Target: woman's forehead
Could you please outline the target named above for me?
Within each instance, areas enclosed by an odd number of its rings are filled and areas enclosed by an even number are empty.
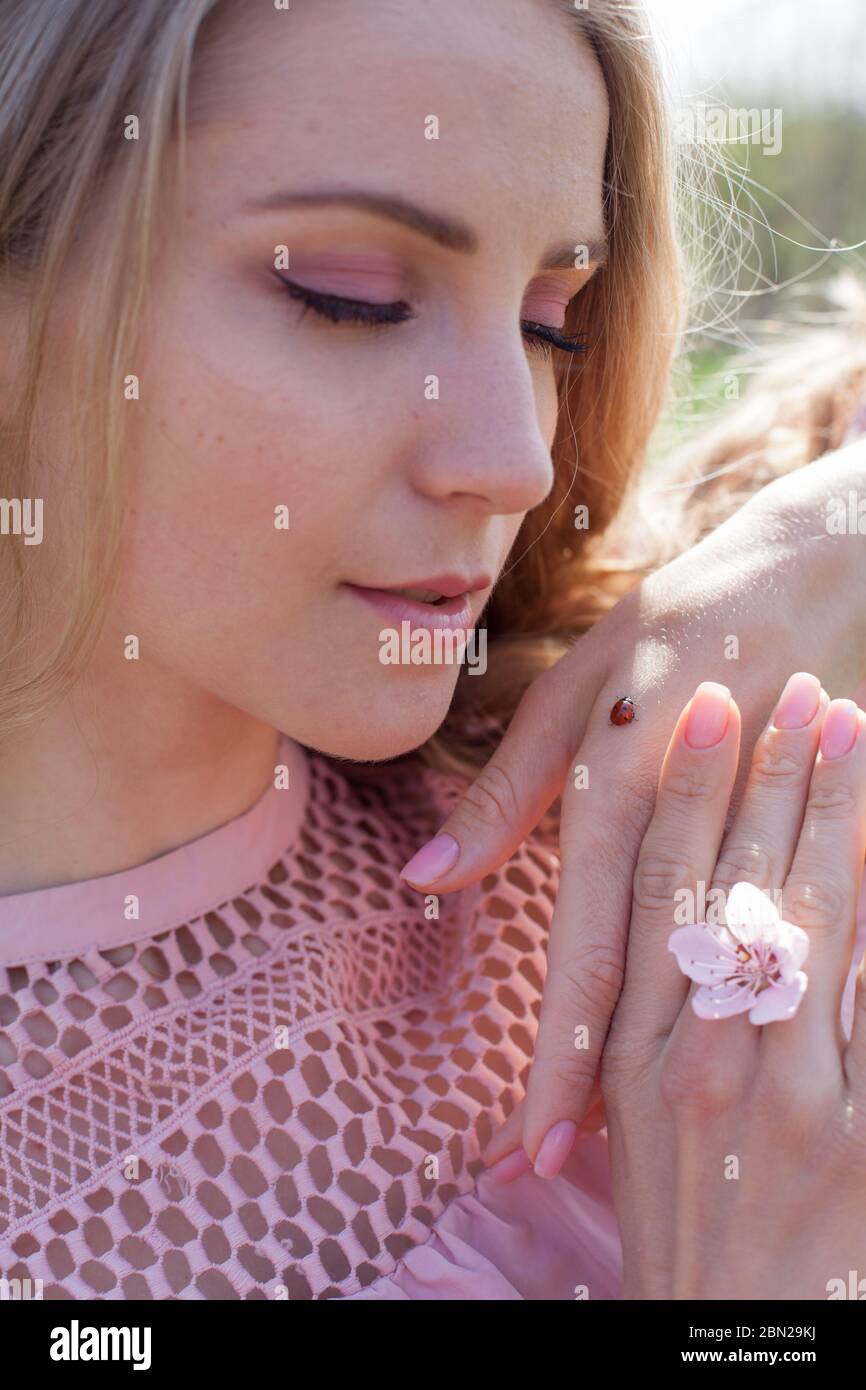
[[[468,12],[462,0],[441,0],[435,7],[416,0],[397,6],[387,0],[373,0],[360,7],[338,0],[304,1],[287,11],[229,5],[214,29],[205,33],[194,63],[189,122],[192,149],[200,167],[219,174],[207,179],[207,199],[217,216],[244,200],[265,198],[284,189],[322,186],[324,170],[329,185],[357,186],[360,172],[376,172],[376,185],[429,203],[432,196],[464,214],[468,203],[518,215],[521,204],[542,204],[552,233],[579,230],[601,233],[602,182],[608,125],[607,95],[600,67],[574,21],[549,0],[482,0]]]

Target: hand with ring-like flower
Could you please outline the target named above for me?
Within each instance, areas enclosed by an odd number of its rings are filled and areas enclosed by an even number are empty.
[[[603,1056],[601,1081],[607,1116],[613,1190],[623,1245],[625,1298],[827,1299],[855,1273],[866,1290],[866,982],[858,979],[850,1040],[841,1022],[842,996],[854,952],[856,909],[866,854],[866,716],[852,700],[830,701],[814,676],[794,675],[758,741],[737,815],[725,829],[739,758],[740,714],[725,686],[702,684],[678,721],[661,770],[656,809],[642,846],[635,876],[625,982]]]

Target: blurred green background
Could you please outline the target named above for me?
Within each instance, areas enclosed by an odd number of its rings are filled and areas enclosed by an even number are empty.
[[[755,128],[753,120],[741,127],[730,116],[725,143],[709,138],[711,157],[727,166],[711,179],[695,236],[702,249],[715,248],[708,270],[712,293],[697,308],[698,322],[707,326],[691,335],[686,377],[660,433],[662,447],[667,448],[725,402],[725,372],[731,353],[765,339],[785,303],[804,324],[820,321],[827,283],[844,268],[866,279],[866,199],[866,0],[709,0],[645,0],[653,31],[661,49],[674,109],[683,121],[682,133],[698,127],[685,113],[705,109],[708,121],[718,110],[767,112],[771,121],[759,141],[738,142],[737,133]],[[728,246],[720,253],[717,245],[722,225]]]

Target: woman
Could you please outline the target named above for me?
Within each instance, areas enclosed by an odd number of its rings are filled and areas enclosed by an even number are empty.
[[[619,1296],[620,1254],[603,1138],[528,1142],[538,1169],[511,1188],[482,1175],[481,1147],[521,1095],[538,1006],[558,861],[540,831],[479,887],[449,898],[415,893],[399,879],[400,866],[458,798],[460,783],[444,772],[490,723],[505,722],[523,687],[583,625],[604,575],[591,547],[617,509],[662,403],[681,310],[669,143],[653,57],[631,8],[599,3],[579,13],[539,0],[460,5],[259,4],[228,0],[82,0],[52,11],[9,0],[0,5],[4,358],[0,407],[8,516],[3,712],[0,932],[5,1276],[42,1280],[46,1297],[524,1297]],[[512,725],[510,757],[535,756],[525,726],[539,722],[550,752],[514,822],[533,823],[552,796],[576,708],[594,748],[625,737],[646,761],[625,808],[592,833],[567,809],[561,904],[570,905],[577,853],[635,841],[654,792],[659,750],[683,702],[670,639],[687,641],[695,682],[719,666],[707,613],[735,614],[742,645],[774,631],[772,659],[744,663],[739,702],[751,722],[767,712],[791,670],[809,664],[831,688],[852,689],[852,617],[829,600],[857,582],[861,560],[841,543],[815,549],[792,521],[856,475],[857,459],[841,454],[817,476],[769,486],[696,555],[674,563],[607,619],[603,661],[576,678],[578,647],[535,686]],[[464,672],[451,723],[431,742],[453,700],[457,665],[382,661],[382,632],[473,629],[484,612],[490,670]],[[610,968],[567,1032],[588,1021],[592,1071],[612,1002]],[[791,562],[814,621],[793,643],[782,624],[799,591],[777,592],[780,564]],[[638,723],[611,729],[606,715],[626,693],[637,699]],[[625,938],[627,906],[613,893],[603,909],[609,931]],[[433,772],[409,756],[369,775],[347,763],[392,760],[423,745]],[[570,988],[554,954],[549,992]],[[44,502],[44,538],[24,525]],[[458,873],[472,877],[471,847],[462,842]]]

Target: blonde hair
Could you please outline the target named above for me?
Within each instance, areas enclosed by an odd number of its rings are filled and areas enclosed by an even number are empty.
[[[27,642],[32,622],[32,553],[14,540],[6,552],[13,569],[3,621],[5,678],[0,693],[0,736],[62,696],[86,664],[111,592],[123,519],[123,383],[146,298],[168,151],[175,138],[182,176],[189,83],[197,44],[206,45],[210,17],[218,18],[232,0],[69,0],[54,7],[0,0],[0,300],[28,307],[29,327],[17,394],[0,421],[0,496],[33,496],[38,398],[52,300],[61,276],[84,246],[89,257],[73,355],[72,449],[80,471],[81,526],[64,625],[52,650],[35,657]],[[565,330],[588,335],[589,349],[576,368],[556,358],[560,419],[554,447],[556,484],[548,501],[527,517],[488,612],[489,668],[485,678],[460,679],[452,713],[422,755],[439,766],[468,766],[479,759],[478,725],[504,727],[526,684],[619,595],[618,584],[598,545],[642,462],[664,399],[686,307],[688,274],[677,236],[677,168],[660,72],[640,8],[614,0],[596,0],[584,11],[555,0],[596,54],[607,88],[611,116],[603,190],[609,258],[573,303]],[[142,117],[142,139],[122,140],[123,121],[133,112]],[[590,529],[574,529],[576,506],[588,507]],[[94,226],[93,208],[102,206],[103,220]]]
[[[86,664],[111,592],[123,519],[122,461],[125,420],[121,387],[134,355],[137,322],[144,304],[156,233],[165,152],[172,134],[182,125],[194,43],[200,24],[218,0],[141,0],[133,7],[121,0],[70,0],[53,7],[2,0],[0,7],[0,301],[29,308],[28,334],[15,395],[0,419],[0,494],[6,498],[35,496],[36,416],[52,300],[72,256],[80,249],[83,226],[92,234],[72,355],[71,450],[78,469],[78,498],[83,518],[68,585],[71,598],[54,648],[36,659],[27,642],[33,623],[33,551],[12,543],[7,552],[13,568],[4,617],[4,680],[0,694],[0,737],[41,712],[65,692]],[[122,140],[123,122],[130,114],[146,114],[141,140]],[[110,187],[110,208],[100,226],[93,227],[92,207]]]

